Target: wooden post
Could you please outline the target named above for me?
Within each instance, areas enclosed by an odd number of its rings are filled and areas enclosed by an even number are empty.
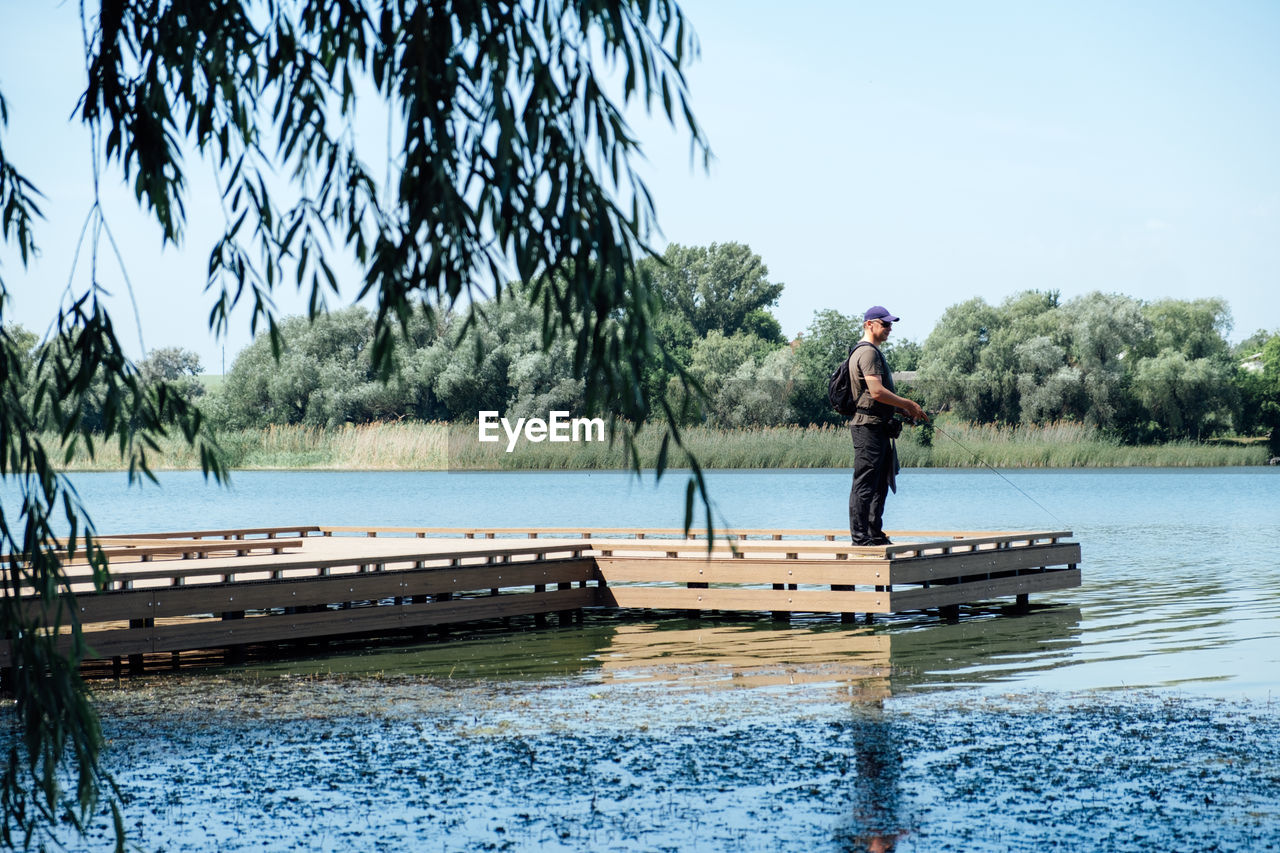
[[[575,609],[564,610],[558,611],[558,618],[561,626],[571,625],[574,619]],[[557,590],[571,590],[573,586],[572,582],[559,582],[557,586]]]
[[[772,611],[772,619],[776,621],[789,621],[790,617],[790,613],[787,611]],[[786,590],[786,584],[780,583],[773,583],[771,587],[775,590]]]
[[[842,624],[850,624],[856,622],[856,613],[850,612],[841,612],[840,617]],[[838,585],[834,584],[830,587],[833,592],[842,591],[854,591],[855,587],[851,585]]]
[[[244,646],[232,645],[227,647],[224,658],[227,665],[234,665],[242,663],[245,659]],[[245,611],[226,611],[221,613],[221,619],[224,621],[240,620],[245,618]]]
[[[131,675],[139,675],[143,673],[145,668],[143,653],[133,653],[128,656],[129,670]],[[154,619],[143,618],[141,619],[134,619],[129,621],[129,628],[145,628],[154,626]]]

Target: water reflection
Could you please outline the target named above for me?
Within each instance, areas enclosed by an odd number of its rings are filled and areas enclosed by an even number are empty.
[[[810,628],[766,627],[739,624],[687,626],[684,622],[679,627],[651,624],[619,626],[607,646],[596,655],[601,680],[614,682],[661,681],[674,688],[762,688],[801,684],[832,683],[862,700],[888,696],[891,661],[891,636],[856,627],[833,631],[816,631]]]
[[[872,703],[854,716],[850,740],[856,765],[857,781],[853,788],[847,824],[838,827],[834,835],[838,849],[871,853],[889,853],[909,831],[905,825],[901,807],[900,775],[903,763],[899,740],[891,717],[885,714],[882,703]]]
[[[588,618],[585,625],[519,632],[476,634],[408,647],[368,647],[311,659],[252,663],[248,674],[264,677],[281,674],[396,674],[443,679],[512,680],[574,677],[620,687],[633,684],[660,685],[669,691],[767,689],[813,684],[813,699],[830,702],[833,691],[856,702],[872,702],[910,690],[964,687],[1012,679],[1070,663],[1081,643],[1081,612],[1075,607],[1051,607],[1020,615],[975,611],[955,624],[928,618],[888,620],[871,625],[851,625],[827,618],[798,623],[672,619],[626,622],[610,617]]]
[[[1073,663],[1083,643],[1082,616],[1079,608],[1071,606],[1041,608],[1022,615],[996,615],[998,611],[989,611],[985,617],[972,615],[955,623],[927,623],[913,629],[893,632],[891,652],[893,663],[892,693],[897,694],[913,689],[961,688],[996,682],[1022,680],[1035,673],[1048,673]]]

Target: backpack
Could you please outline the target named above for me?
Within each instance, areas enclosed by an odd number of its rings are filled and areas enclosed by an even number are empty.
[[[840,363],[830,377],[828,387],[828,402],[835,411],[843,417],[850,418],[855,414],[857,397],[853,392],[849,366],[849,361],[857,345],[849,349],[847,355]]]
[[[857,412],[856,402],[861,394],[861,388],[855,393],[849,368],[849,362],[855,350],[864,345],[872,346],[869,342],[859,341],[854,347],[849,348],[847,356],[841,362],[829,378],[828,391],[828,402],[835,411],[843,417],[850,418]]]

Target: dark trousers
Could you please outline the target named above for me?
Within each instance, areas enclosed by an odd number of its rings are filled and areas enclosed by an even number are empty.
[[[854,471],[849,503],[850,530],[853,545],[871,544],[872,539],[883,537],[883,513],[894,457],[891,441],[883,425],[854,425],[851,429],[854,452]]]

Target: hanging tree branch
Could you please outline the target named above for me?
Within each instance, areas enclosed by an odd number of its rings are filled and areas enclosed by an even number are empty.
[[[692,31],[673,0],[104,0],[95,10],[82,1],[87,81],[78,114],[93,136],[95,181],[116,168],[158,225],[162,243],[182,242],[188,221],[187,159],[212,163],[223,192],[224,229],[209,251],[210,326],[223,333],[237,304],[250,303],[250,327],[264,327],[279,349],[273,294],[282,284],[307,290],[313,316],[339,291],[339,259],[362,270],[357,295],[376,301],[373,362],[384,376],[393,368],[393,343],[417,306],[430,312],[478,294],[499,297],[511,277],[525,284],[518,292],[542,309],[544,349],[566,340],[590,411],[606,414],[638,470],[634,431],[656,412],[669,423],[655,466],[660,474],[681,438],[670,402],[642,382],[645,365],[665,358],[649,328],[656,301],[647,277],[634,274],[656,224],[652,197],[631,164],[640,148],[623,115],[632,101],[687,129],[693,154],[708,158],[708,145],[689,107],[684,68],[697,51]],[[18,728],[0,786],[1,844],[26,844],[59,818],[82,827],[108,778],[99,769],[100,731],[76,666],[86,650],[67,597],[66,560],[86,554],[100,588],[108,572],[83,505],[56,465],[78,448],[113,442],[133,475],[146,477],[158,437],[175,428],[198,449],[206,475],[224,476],[199,412],[164,382],[145,382],[123,353],[98,293],[95,266],[87,295],[63,304],[48,340],[39,345],[0,325],[0,477],[18,484],[23,501],[16,514],[0,514],[0,550],[7,554],[0,621],[11,655]],[[15,245],[24,267],[35,256],[39,193],[7,159],[0,145],[0,250]],[[354,130],[359,104],[371,100],[394,117],[398,135],[381,188],[359,154]],[[694,460],[686,500],[686,524],[706,486]],[[58,785],[59,770],[68,764],[78,772],[75,794],[65,798]],[[70,625],[70,646],[59,645],[49,626]],[[0,277],[0,322],[10,297]],[[9,117],[0,94],[0,132]]]

